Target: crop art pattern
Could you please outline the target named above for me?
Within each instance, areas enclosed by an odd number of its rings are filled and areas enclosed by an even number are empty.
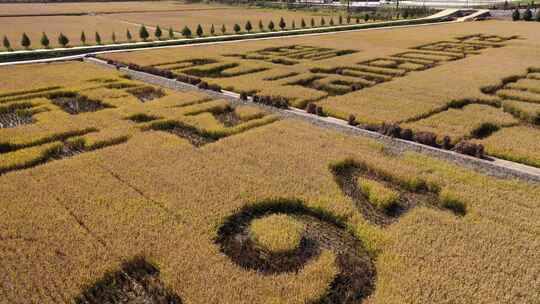
[[[36,166],[54,160],[61,159],[123,143],[138,133],[156,130],[167,131],[186,139],[196,147],[272,122],[277,119],[260,111],[247,107],[232,108],[225,100],[211,100],[203,94],[186,94],[168,91],[118,76],[106,78],[87,79],[69,87],[49,87],[27,91],[4,92],[0,96],[0,174]]]
[[[465,37],[459,37],[452,41],[442,41],[415,47],[408,51],[388,56],[360,62],[354,65],[331,68],[314,68],[310,71],[316,75],[305,79],[288,83],[288,85],[299,85],[326,92],[329,96],[342,95],[367,87],[371,87],[398,77],[406,76],[409,72],[427,70],[450,61],[460,60],[470,55],[480,54],[481,51],[490,48],[496,48],[504,46],[499,42],[507,41],[518,37],[503,37],[478,34]]]

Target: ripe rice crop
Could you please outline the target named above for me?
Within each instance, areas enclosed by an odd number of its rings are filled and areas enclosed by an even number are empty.
[[[537,47],[534,32],[530,27],[515,23],[487,22],[488,23],[457,24],[411,29],[393,29],[309,37],[294,37],[268,41],[243,42],[212,46],[195,46],[184,48],[109,54],[103,57],[127,63],[134,63],[145,66],[196,59],[201,63],[189,68],[181,67],[173,72],[178,73],[203,70],[214,66],[230,66],[245,72],[236,75],[195,73],[204,80],[232,91],[268,96],[280,96],[287,99],[290,105],[303,108],[313,104],[321,109],[321,113],[346,120],[353,116],[360,125],[398,124],[419,132],[433,132],[441,145],[445,136],[449,136],[452,145],[470,137],[487,136],[501,127],[534,122],[534,113],[524,115],[501,106],[503,99],[535,103],[540,87],[535,77],[540,60],[534,55]],[[329,58],[311,57],[316,53],[329,53]],[[485,133],[487,125],[482,123],[487,123],[492,131]]]
[[[59,92],[73,91],[81,95],[100,90],[94,97],[115,107],[72,115],[41,99],[49,111],[35,114],[36,123],[0,130],[0,140],[10,139],[0,152],[2,166],[12,159],[18,166],[50,156],[55,160],[23,170],[19,167],[0,175],[0,241],[0,293],[7,302],[65,303],[76,302],[101,303],[117,298],[174,303],[303,303],[313,301],[337,302],[400,303],[404,297],[415,303],[441,303],[450,297],[469,302],[497,302],[502,296],[512,301],[537,301],[538,246],[531,235],[538,234],[540,186],[489,177],[415,153],[390,155],[373,140],[347,135],[292,119],[279,120],[250,106],[233,108],[224,100],[207,101],[201,96],[162,90],[166,95],[143,103],[126,91],[145,84],[122,78],[118,72],[77,62],[1,68],[6,82],[0,83],[0,95],[23,96],[32,89],[20,81],[17,90],[9,89],[23,71],[37,76],[43,83],[56,82]],[[277,215],[283,215],[304,227],[298,230],[285,224],[283,229],[294,229],[294,238],[285,252],[254,246],[249,224],[265,222]],[[374,207],[358,186],[361,179],[385,188],[376,192],[378,199],[390,191],[398,206],[384,210]],[[191,142],[199,138],[212,140],[199,147]],[[59,80],[71,71],[78,79]],[[134,86],[109,86],[120,81]],[[263,236],[268,228],[264,226],[255,233]]]

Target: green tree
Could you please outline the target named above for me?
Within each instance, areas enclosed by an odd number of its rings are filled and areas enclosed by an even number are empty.
[[[301,22],[301,26],[302,28],[306,28],[306,23],[304,19],[302,17]]]
[[[535,18],[537,22],[540,22],[540,9],[537,9],[537,11],[536,18]]]
[[[213,24],[212,24],[210,29],[210,33],[211,35],[215,35],[215,28]]]
[[[237,34],[241,31],[241,27],[237,24],[236,23],[233,27],[234,32]]]
[[[126,31],[126,37],[129,43],[130,42],[132,41],[132,35],[130,31],[129,30],[128,28]]]
[[[334,21],[332,16],[329,23],[330,26],[334,26]]]
[[[69,43],[69,39],[62,33],[60,33],[58,39],[58,43],[63,47],[65,48]]]
[[[359,24],[360,22],[360,18],[358,17],[356,17],[356,23]]]
[[[45,33],[44,31],[42,34],[42,36],[40,42],[43,47],[45,48],[49,48],[50,42],[50,41],[46,34]]]
[[[520,13],[518,8],[516,8],[513,13],[512,16],[513,21],[516,21],[520,20]]]
[[[339,15],[338,22],[341,26],[343,23],[343,19],[342,15]]]
[[[102,43],[102,40],[100,35],[96,30],[95,35],[95,42],[99,45],[103,44]]]
[[[117,40],[115,32],[112,32],[111,39],[114,44],[117,43]]]
[[[199,24],[196,29],[196,32],[197,36],[202,37],[204,33],[202,26]]]
[[[286,26],[286,23],[283,17],[280,18],[279,27],[282,29],[280,30],[284,30]]]
[[[87,42],[86,36],[84,31],[82,31],[80,36],[80,40],[83,45],[86,45],[86,40]]]
[[[221,31],[224,36],[226,33],[226,26],[223,24],[222,23]]]
[[[268,25],[268,28],[270,31],[274,31],[275,27],[274,23],[272,22],[274,21],[270,21]]]
[[[144,41],[148,40],[149,34],[145,26],[146,25],[142,25],[139,30],[139,37]]]
[[[350,24],[351,20],[351,15],[347,15],[347,20],[346,18],[347,24]]]
[[[28,49],[31,45],[31,41],[29,37],[28,37],[26,33],[23,33],[21,41],[21,45],[26,49]]]
[[[324,17],[321,17],[320,25],[323,26],[327,25],[326,24],[326,19],[325,21]]]
[[[161,39],[162,34],[163,34],[161,29],[159,25],[157,25],[154,33],[155,37],[159,40]]]
[[[245,29],[248,33],[251,32],[252,28],[252,25],[250,21],[248,20],[245,25]]]
[[[174,31],[172,27],[170,27],[168,31],[168,35],[169,39],[174,39],[175,37]]]
[[[189,27],[187,26],[185,26],[182,31],[182,36],[186,37],[187,38],[191,37],[192,35],[192,33]]]
[[[291,26],[292,29],[296,29],[296,25],[294,20],[293,19]]]
[[[3,44],[4,48],[8,50],[9,52],[11,49],[11,44],[7,36],[4,36],[3,39]]]
[[[369,15],[366,13],[364,16],[364,21],[367,22],[369,21]]]
[[[262,20],[259,20],[258,27],[259,27],[259,31],[262,31],[260,32],[264,31],[264,26]]]
[[[530,8],[527,8],[523,15],[523,20],[526,21],[532,21],[532,16],[533,18],[532,12]]]
[[[315,27],[315,22],[314,18],[311,18],[310,23],[311,27]]]

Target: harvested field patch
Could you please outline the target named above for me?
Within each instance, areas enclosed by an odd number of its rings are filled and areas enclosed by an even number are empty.
[[[52,97],[52,103],[56,105],[69,114],[74,115],[86,112],[95,112],[106,108],[111,106],[104,104],[99,101],[88,99],[87,97],[76,94],[59,94],[59,96]]]
[[[113,302],[120,300],[126,303],[141,303],[164,304],[182,304],[182,299],[166,288],[159,278],[159,270],[154,266],[141,257],[137,257],[132,260],[124,262],[120,270],[113,273],[108,273],[100,280],[90,287],[81,295],[75,299],[75,303],[80,304],[97,304]]]

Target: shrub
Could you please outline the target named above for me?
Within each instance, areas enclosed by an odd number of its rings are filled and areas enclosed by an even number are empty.
[[[182,35],[187,38],[191,37],[192,35],[192,33],[188,26],[185,26],[182,31]]]
[[[360,18],[358,17],[356,17],[356,23],[359,24],[360,22]]]
[[[159,25],[157,25],[155,31],[155,33],[154,34],[157,39],[160,40],[162,35],[162,31]]]
[[[202,37],[204,33],[203,30],[202,26],[199,24],[196,29],[196,33],[198,37]]]
[[[453,151],[463,154],[464,154],[480,158],[484,158],[484,146],[480,144],[477,144],[466,141],[463,141],[459,143],[453,148]]]
[[[352,126],[355,126],[359,124],[356,121],[356,117],[352,114],[350,114],[348,118],[348,124]]]
[[[69,43],[69,39],[62,33],[60,33],[58,39],[58,43],[64,47],[65,48]]]
[[[326,21],[325,21],[324,17],[321,17],[320,24],[321,26],[325,26],[326,25]]]
[[[315,22],[314,18],[311,18],[310,23],[311,27],[315,27]]]
[[[237,34],[241,31],[241,27],[237,24],[236,23],[233,27],[234,32]]]
[[[95,34],[95,40],[98,45],[102,44],[102,40],[100,35],[97,31]]]
[[[369,15],[366,13],[364,16],[364,21],[367,22],[369,21]]]
[[[289,107],[289,103],[288,102],[284,97],[278,96],[264,96],[254,95],[253,98],[253,102],[275,107],[279,108],[283,108],[285,109]]]
[[[213,24],[212,24],[210,29],[210,33],[211,35],[215,35],[215,28]]]
[[[111,39],[113,43],[116,43],[117,41],[115,33],[113,32],[111,36]]]
[[[342,15],[339,15],[338,21],[339,25],[342,25],[343,23],[343,19]]]
[[[279,27],[282,29],[280,30],[284,30],[286,26],[286,23],[283,17],[280,18]]]
[[[169,39],[173,39],[175,38],[174,31],[172,27],[171,26],[168,30],[168,35]]]
[[[293,19],[291,26],[292,29],[296,29],[296,25],[294,20]]]
[[[301,26],[302,28],[306,28],[306,24],[304,19],[302,17],[301,22]]]
[[[208,89],[208,83],[204,81],[202,81],[196,86],[200,89],[204,90]]]
[[[448,150],[450,150],[452,147],[451,138],[449,136],[445,136],[443,139],[442,148]]]
[[[315,103],[309,102],[311,103],[308,103],[306,108],[306,112],[312,114],[316,114],[316,111],[317,107]]]
[[[243,100],[247,100],[248,98],[248,96],[246,92],[241,92],[240,95],[240,99]]]
[[[274,31],[275,27],[274,23],[272,22],[274,21],[270,21],[268,25],[268,28],[270,31]]]
[[[226,33],[226,26],[223,24],[221,28],[221,31],[224,36]]]
[[[400,134],[400,138],[407,140],[413,140],[413,133],[411,129],[405,128],[406,129],[402,129]]]
[[[46,34],[45,33],[44,31],[42,34],[42,36],[40,42],[43,47],[45,48],[49,48],[50,42],[50,41]]]
[[[250,21],[248,20],[245,25],[245,29],[249,34],[253,28],[252,29],[252,25]]]
[[[130,31],[128,30],[130,29],[126,30],[126,37],[129,43],[130,42],[132,41],[132,35]]]
[[[3,45],[5,49],[10,50],[11,50],[11,45],[9,40],[6,35],[5,37],[4,35],[3,40]]]
[[[30,39],[27,35],[26,33],[23,33],[21,41],[21,45],[26,49],[28,49],[29,48],[31,44],[31,40]]]
[[[512,16],[513,21],[516,21],[520,20],[520,13],[518,8],[516,8],[513,13]]]
[[[149,34],[145,26],[146,25],[142,25],[139,30],[139,37],[144,41],[148,40]]]
[[[201,81],[201,79],[199,78],[187,75],[182,74],[177,76],[176,80],[182,82],[187,83],[192,85],[196,85],[200,83]]]
[[[395,124],[389,124],[383,123],[379,131],[381,133],[388,136],[395,137],[399,137],[401,133],[401,128],[399,125]]]
[[[349,15],[348,14],[346,20],[347,24],[350,24],[351,20],[351,16]]]
[[[326,115],[322,106],[317,106],[316,109],[316,115],[324,117],[325,115],[326,117]]]
[[[260,21],[259,19],[258,26],[260,32],[264,31],[264,25],[261,19]]]
[[[527,8],[524,13],[523,16],[523,20],[526,21],[532,21],[532,16],[533,18],[532,12],[530,8]]]
[[[437,142],[437,135],[431,132],[417,132],[414,136],[414,140],[419,143],[435,147],[438,147]]]

